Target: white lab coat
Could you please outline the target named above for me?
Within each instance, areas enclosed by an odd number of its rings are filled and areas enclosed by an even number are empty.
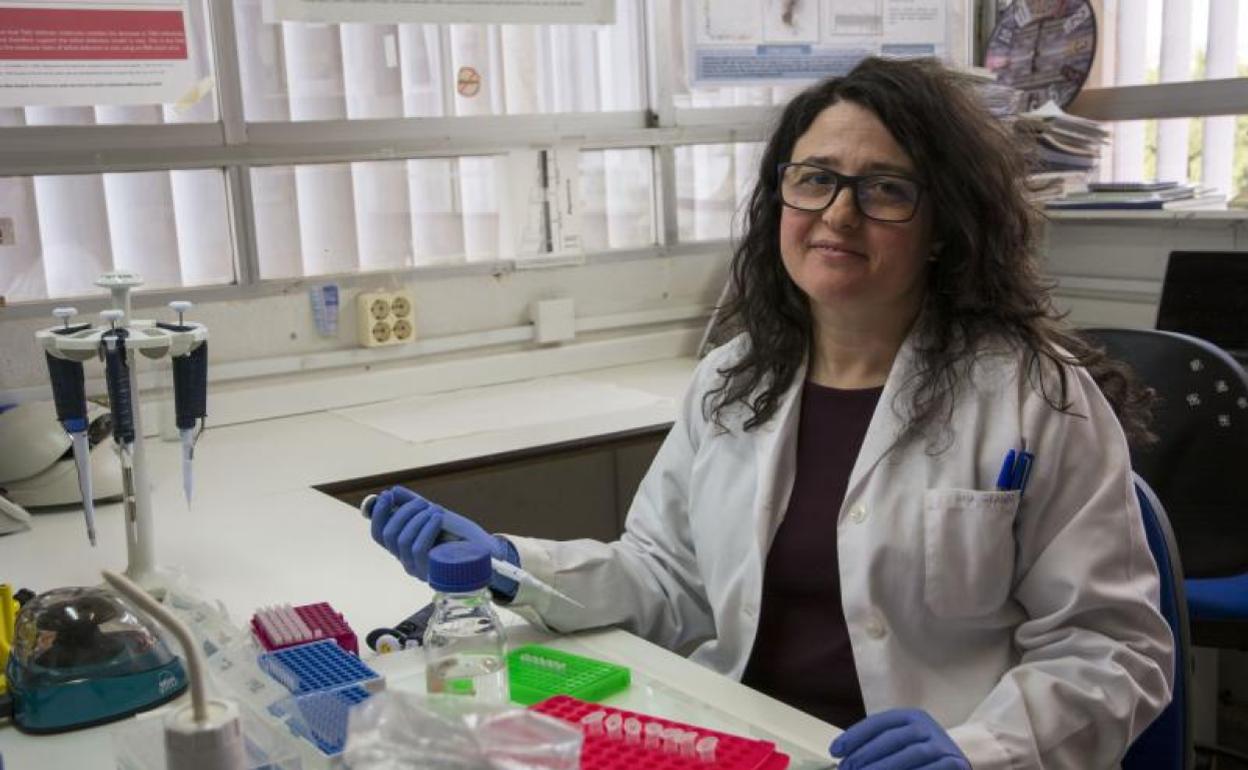
[[[1085,370],[1069,370],[1071,413],[1058,413],[1021,376],[1021,353],[1005,351],[981,358],[955,395],[951,427],[936,446],[924,440],[894,441],[904,424],[893,408],[904,408],[914,360],[912,335],[898,353],[860,451],[838,514],[837,552],[845,616],[867,713],[898,707],[924,708],[943,724],[977,770],[1035,768],[1085,770],[1116,766],[1128,746],[1169,701],[1173,667],[1173,638],[1157,607],[1159,586],[1132,486],[1126,440],[1106,401]],[[745,409],[734,406],[724,433],[702,416],[702,396],[746,343],[740,338],[711,353],[698,367],[677,419],[636,495],[619,542],[512,539],[527,570],[587,605],[583,611],[523,587],[514,602],[531,619],[563,632],[614,623],[738,680],[746,667],[756,634],[766,554],[784,513],[794,480],[796,436],[803,370],[798,373],[769,423],[745,433]],[[1036,458],[1025,494],[994,491],[1004,454],[1025,439]]]

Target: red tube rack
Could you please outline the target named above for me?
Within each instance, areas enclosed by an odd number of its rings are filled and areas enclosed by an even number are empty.
[[[582,770],[785,770],[791,761],[787,755],[776,750],[774,743],[715,731],[684,723],[582,701],[568,696],[556,696],[528,707],[532,710],[567,721],[585,733],[581,761]],[[686,756],[647,746],[643,742],[631,743],[623,736],[617,738],[586,732],[581,720],[585,715],[602,710],[608,716],[618,714],[624,719],[635,718],[643,724],[660,723],[664,729],[675,728],[685,732],[696,732],[699,738],[711,737],[716,738],[715,759],[708,761],[698,756]]]

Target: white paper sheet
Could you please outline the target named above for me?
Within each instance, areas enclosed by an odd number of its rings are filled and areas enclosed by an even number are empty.
[[[195,37],[188,28],[185,0],[129,0],[125,4],[108,0],[81,0],[53,4],[31,0],[0,2],[0,106],[145,105],[180,102],[197,83],[191,62]]]
[[[684,5],[690,82],[698,87],[798,83],[844,73],[865,56],[879,55],[904,57],[931,56],[945,58],[956,64],[969,64],[970,0],[772,0],[744,3],[737,0],[691,0]]]
[[[482,23],[491,22],[514,23],[541,23],[608,24],[615,22],[615,0],[470,0],[275,0],[275,9],[279,18],[290,21],[339,22],[363,22]]]

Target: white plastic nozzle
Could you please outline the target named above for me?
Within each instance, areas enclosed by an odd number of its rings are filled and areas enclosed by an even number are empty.
[[[583,609],[585,605],[563,593],[533,575],[522,568],[500,559],[492,558],[491,563],[494,571],[521,584],[531,586],[543,592]]]
[[[185,300],[175,300],[168,303],[168,305],[172,310],[178,314],[178,325],[184,325],[183,319],[183,315],[193,307],[193,303]]]
[[[100,316],[104,321],[115,327],[116,322],[124,318],[124,311],[119,309],[108,309],[101,311]]]
[[[76,308],[72,307],[57,307],[52,310],[52,315],[62,321],[67,327],[69,319],[70,319],[77,315],[78,312]]]

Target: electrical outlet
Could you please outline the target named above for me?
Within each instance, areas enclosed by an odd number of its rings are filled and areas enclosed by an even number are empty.
[[[365,292],[357,296],[358,337],[361,345],[367,347],[373,347],[406,343],[414,340],[416,332],[412,301],[409,293],[401,292]]]

